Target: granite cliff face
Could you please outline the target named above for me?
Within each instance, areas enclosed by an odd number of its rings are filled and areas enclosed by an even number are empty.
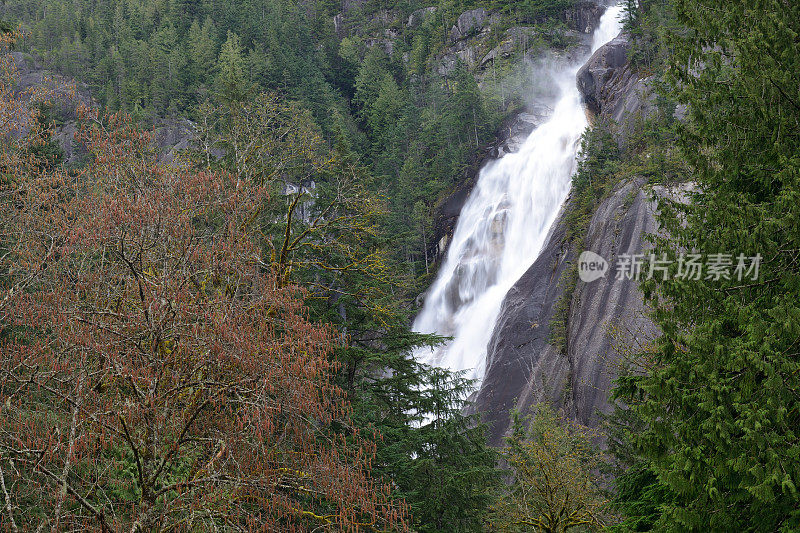
[[[613,120],[617,124],[618,135],[623,136],[630,132],[634,122],[638,119],[647,115],[653,111],[653,91],[651,78],[639,76],[628,60],[629,38],[625,34],[621,34],[604,46],[597,50],[590,59],[577,73],[577,82],[579,89],[584,96],[588,110],[594,115]]]
[[[619,370],[620,348],[645,342],[657,333],[648,316],[636,281],[617,278],[613,269],[604,277],[587,284],[578,280],[573,291],[566,293],[568,270],[583,250],[593,251],[607,260],[612,268],[619,254],[647,253],[646,235],[657,230],[654,201],[644,192],[641,180],[630,180],[620,184],[599,206],[592,218],[582,244],[570,246],[562,212],[571,208],[568,200],[553,228],[539,257],[507,294],[489,344],[486,374],[480,390],[476,393],[474,407],[491,426],[490,440],[499,446],[508,429],[509,410],[516,408],[525,413],[538,403],[547,402],[582,424],[596,427],[600,421],[599,412],[609,412],[608,396]],[[647,80],[638,79],[627,61],[627,38],[620,36],[598,50],[578,74],[578,84],[586,100],[588,112],[615,120],[621,142],[635,117],[649,112],[652,97]],[[552,325],[557,312],[566,316],[563,346],[557,347],[553,343]],[[673,194],[660,189],[657,194]]]
[[[568,416],[588,426],[595,426],[599,423],[598,411],[608,411],[608,393],[617,374],[618,346],[643,342],[656,332],[647,318],[637,282],[625,279],[617,279],[613,270],[605,277],[590,283],[578,281],[572,294],[564,296],[563,275],[584,249],[597,253],[612,264],[620,254],[642,253],[647,247],[645,235],[656,230],[655,205],[647,198],[638,181],[627,181],[600,205],[592,219],[582,249],[571,248],[565,241],[566,228],[562,219],[556,222],[547,244],[538,259],[507,294],[489,345],[486,377],[476,397],[476,409],[485,413],[485,419],[492,424],[492,440],[499,444],[508,427],[508,412],[515,407],[525,412],[538,403],[547,402],[562,410]],[[561,349],[552,343],[551,326],[558,302],[563,296],[569,299],[565,345]]]

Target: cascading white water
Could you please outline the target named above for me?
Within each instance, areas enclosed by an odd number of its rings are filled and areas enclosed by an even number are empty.
[[[519,150],[487,165],[481,171],[476,185],[461,211],[447,255],[436,280],[427,293],[423,309],[414,322],[414,331],[452,337],[452,341],[434,350],[421,348],[414,356],[420,361],[453,370],[467,372],[467,377],[480,381],[483,377],[488,343],[506,293],[535,260],[569,190],[581,136],[588,124],[575,79],[579,65],[564,65],[553,75],[561,93],[550,118],[531,133]],[[614,6],[606,10],[593,36],[592,53],[620,32],[622,7]]]

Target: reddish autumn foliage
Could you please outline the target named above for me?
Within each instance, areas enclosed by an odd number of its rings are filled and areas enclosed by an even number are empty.
[[[0,144],[1,185],[0,244],[0,524],[3,529],[186,531],[221,529],[274,531],[405,530],[405,510],[390,500],[388,487],[371,480],[369,470],[373,449],[368,440],[346,433],[349,409],[342,393],[331,383],[332,365],[327,357],[332,339],[329,328],[309,321],[297,287],[279,285],[263,253],[255,222],[264,206],[265,190],[256,184],[238,182],[227,175],[159,165],[148,138],[120,114],[101,119],[94,110],[81,110],[82,128],[77,138],[88,149],[89,163],[77,173],[46,166],[28,148],[48,137],[28,119],[35,111],[10,92],[8,78],[0,84],[0,118],[6,119]],[[28,131],[14,131],[11,123],[27,125]]]

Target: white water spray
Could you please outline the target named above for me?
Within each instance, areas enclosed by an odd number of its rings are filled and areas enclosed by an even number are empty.
[[[451,342],[434,350],[421,348],[414,356],[420,361],[458,371],[467,371],[466,377],[481,381],[484,375],[487,346],[506,293],[535,260],[569,190],[581,136],[588,124],[575,78],[580,65],[563,67],[553,75],[561,93],[550,118],[532,132],[519,150],[487,165],[481,171],[476,185],[461,211],[447,255],[436,280],[427,293],[423,309],[414,322],[414,331],[453,337]],[[593,36],[592,53],[620,32],[622,7],[616,6],[606,10]]]

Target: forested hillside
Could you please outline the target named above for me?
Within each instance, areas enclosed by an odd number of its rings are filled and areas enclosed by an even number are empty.
[[[3,80],[4,130],[3,235],[3,438],[4,527],[26,530],[38,527],[148,530],[225,528],[310,531],[320,528],[380,530],[474,531],[481,530],[500,483],[496,452],[488,447],[478,417],[461,414],[470,385],[459,376],[414,362],[411,348],[440,341],[408,330],[412,303],[424,283],[426,238],[438,197],[459,180],[518,100],[494,101],[463,65],[439,75],[431,63],[462,8],[441,5],[441,16],[405,31],[415,64],[368,42],[379,6],[361,5],[347,17],[347,35],[335,34],[334,5],[298,5],[287,2],[120,2],[13,2],[2,7],[5,26],[23,33],[5,33]],[[166,165],[145,129],[184,116],[193,122],[192,146]],[[96,102],[85,107],[60,77],[18,93],[17,66],[39,63],[75,82]],[[74,122],[76,155],[68,160],[53,136],[68,121]],[[543,23],[562,12],[531,11]],[[42,232],[72,237],[43,243]],[[51,216],[39,217],[44,205],[58,206]]]
[[[79,2],[11,0],[2,8],[6,21],[23,23],[27,35],[19,47],[42,58],[45,65],[85,83],[95,99],[111,111],[124,110],[144,125],[165,117],[185,116],[197,119],[198,106],[224,92],[243,100],[266,90],[296,102],[309,111],[328,146],[343,144],[369,166],[377,187],[391,201],[391,230],[397,246],[397,258],[418,273],[424,270],[425,238],[430,232],[430,212],[441,195],[453,186],[491,138],[501,119],[519,103],[512,94],[478,90],[473,74],[462,66],[452,69],[442,78],[433,68],[433,58],[450,43],[450,31],[461,12],[480,6],[505,13],[495,33],[514,23],[538,23],[549,29],[564,29],[563,12],[576,3],[572,0],[553,0],[545,2],[478,4],[467,2],[444,2],[428,15],[417,12],[418,21],[409,25],[409,15],[429,4],[352,2],[343,13],[337,2],[245,1],[108,0]],[[543,46],[544,39],[531,39],[530,47]]]
[[[800,157],[800,4],[779,0],[624,0],[622,34],[591,54],[591,36],[611,3],[582,0],[341,0],[4,0],[0,12],[0,528],[4,531],[380,531],[521,533],[531,531],[794,531],[800,529],[800,351]],[[449,338],[414,331],[412,324],[444,260],[460,213],[486,162],[514,150],[555,112],[554,64],[575,66],[577,133],[552,144],[572,157],[554,224],[543,229],[542,251],[504,297],[502,308],[482,326],[491,333],[483,382],[419,361],[419,351],[448,346]],[[640,256],[643,276],[610,275],[591,282],[579,275],[582,250],[605,253],[608,260]],[[489,250],[502,250],[506,212],[487,225]],[[687,254],[717,265],[697,277],[685,277]],[[452,288],[447,296],[455,310],[472,296]]]

